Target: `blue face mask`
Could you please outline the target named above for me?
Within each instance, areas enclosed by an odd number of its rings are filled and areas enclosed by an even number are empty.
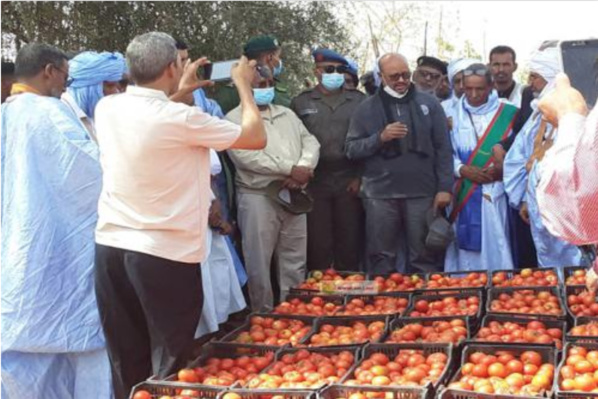
[[[269,88],[254,88],[253,90],[254,100],[258,106],[262,106],[269,105],[273,101],[275,94],[275,90],[273,86]]]
[[[272,72],[274,77],[276,77],[280,75],[283,71],[284,69],[282,60],[279,60],[279,64],[274,68]]]
[[[324,73],[322,76],[322,84],[324,88],[330,91],[334,91],[340,89],[344,85],[345,81],[344,74],[338,73]]]

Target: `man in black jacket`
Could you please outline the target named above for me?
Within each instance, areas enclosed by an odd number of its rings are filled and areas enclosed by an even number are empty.
[[[353,115],[346,142],[346,153],[349,159],[362,160],[364,165],[360,195],[366,212],[366,260],[369,271],[375,273],[394,272],[401,234],[406,234],[409,252],[407,263],[407,271],[442,271],[442,254],[431,253],[424,248],[427,231],[426,215],[431,208],[438,212],[450,204],[453,179],[452,151],[445,114],[439,102],[431,95],[418,91],[410,81],[411,73],[405,56],[390,53],[382,57],[379,62],[383,88],[360,104]]]

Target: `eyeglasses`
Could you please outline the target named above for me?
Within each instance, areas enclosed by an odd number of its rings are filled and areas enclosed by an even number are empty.
[[[340,65],[336,66],[332,65],[327,65],[320,68],[326,73],[332,73],[336,72],[339,73],[343,73],[347,72],[347,67],[344,65]]]
[[[68,87],[71,85],[74,79],[71,76],[70,78],[68,72],[52,64],[53,67],[60,72],[65,76],[65,86]]]
[[[442,76],[443,75],[439,73],[435,73],[419,69],[417,71],[418,75],[419,74],[426,80],[437,80],[441,78]]]
[[[409,81],[411,77],[411,72],[405,72],[403,73],[398,73],[390,75],[387,76],[387,80],[394,82],[397,82],[401,80],[401,79],[405,81]]]
[[[463,76],[465,76],[465,77],[474,75],[483,77],[487,75],[488,74],[488,70],[485,68],[481,68],[477,69],[471,69],[473,70],[467,69],[463,71]]]

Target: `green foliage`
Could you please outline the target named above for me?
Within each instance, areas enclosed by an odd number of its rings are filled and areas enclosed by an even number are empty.
[[[34,2],[2,2],[2,57],[14,58],[14,50],[18,50],[23,44],[34,41],[43,41],[74,53],[85,50],[124,52],[128,43],[136,35],[150,31],[164,31],[187,42],[192,57],[207,56],[214,61],[236,58],[240,55],[244,43],[252,36],[259,34],[271,34],[277,37],[283,46],[283,55],[287,78],[291,91],[295,93],[300,90],[304,79],[312,77],[310,50],[314,45],[324,45],[345,53],[350,48],[345,29],[332,13],[334,4],[330,2],[235,1],[222,1],[214,2],[186,1],[168,2],[164,1],[80,2]]]

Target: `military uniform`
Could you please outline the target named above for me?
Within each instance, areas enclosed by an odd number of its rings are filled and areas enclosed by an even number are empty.
[[[317,86],[303,92],[292,100],[291,107],[303,122],[311,134],[315,136],[320,143],[320,160],[308,189],[314,200],[313,210],[308,214],[308,250],[307,263],[309,269],[322,269],[334,265],[337,270],[360,270],[363,250],[363,210],[361,202],[357,196],[346,191],[349,183],[360,175],[360,164],[347,159],[344,151],[345,141],[351,117],[357,107],[366,96],[357,90],[344,90],[326,96]]]

